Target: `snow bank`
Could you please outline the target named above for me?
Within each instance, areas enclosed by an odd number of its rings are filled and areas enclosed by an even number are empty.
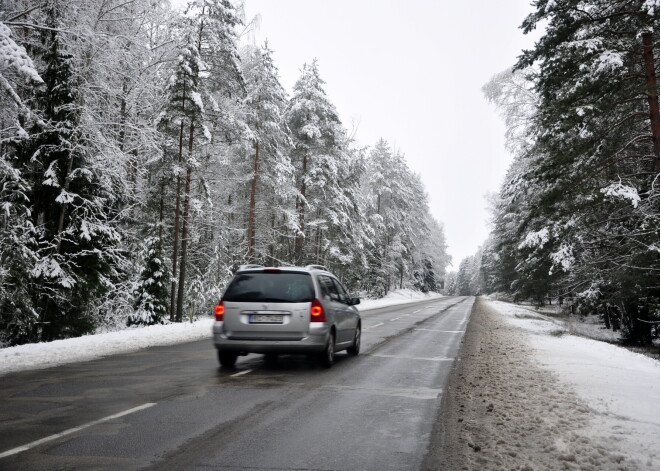
[[[530,344],[535,350],[537,363],[556,374],[560,380],[573,386],[577,394],[593,410],[593,417],[587,434],[616,440],[623,454],[639,462],[640,469],[660,469],[660,453],[657,449],[657,440],[660,434],[660,362],[646,356],[606,343],[570,334],[564,324],[526,309],[503,302],[489,301],[507,320],[527,333]]]
[[[209,318],[190,323],[181,323],[126,329],[120,331],[97,334],[76,338],[43,343],[24,345],[0,349],[0,374],[25,370],[46,368],[73,362],[87,361],[106,356],[136,351],[148,347],[174,344],[206,339],[210,342],[213,319]],[[430,295],[405,289],[393,291],[385,298],[373,300],[366,299],[358,306],[361,311],[439,297],[438,293]]]
[[[192,323],[180,323],[127,329],[119,331],[92,335],[44,343],[28,344],[0,349],[0,374],[16,371],[46,368],[73,362],[87,361],[105,356],[136,351],[144,348],[161,345],[167,345],[210,338],[213,319],[205,319]]]
[[[357,307],[361,312],[368,310],[398,305],[414,302],[426,299],[432,299],[442,297],[442,295],[435,293],[424,293],[408,289],[400,289],[392,291],[382,298],[378,299],[361,299],[361,303]]]

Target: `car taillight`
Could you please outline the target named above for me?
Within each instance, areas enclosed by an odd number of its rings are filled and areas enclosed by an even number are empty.
[[[218,321],[223,321],[224,312],[225,312],[224,304],[222,300],[221,299],[217,305],[216,305],[214,310],[215,316],[215,320]]]
[[[310,311],[310,322],[325,322],[326,320],[324,310],[322,305],[318,299],[314,299],[311,306]]]

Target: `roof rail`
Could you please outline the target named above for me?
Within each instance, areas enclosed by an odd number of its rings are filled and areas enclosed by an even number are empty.
[[[315,264],[310,264],[312,265],[307,265],[305,268],[309,270],[314,269],[326,271],[329,271],[326,267],[321,265]]]
[[[263,268],[263,266],[262,265],[252,264],[244,264],[246,265],[241,265],[238,270],[239,271],[241,271],[249,269]]]

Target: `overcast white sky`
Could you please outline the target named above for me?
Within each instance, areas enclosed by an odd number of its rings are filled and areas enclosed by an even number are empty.
[[[455,269],[463,257],[473,254],[489,233],[485,193],[497,191],[511,159],[504,147],[504,127],[494,108],[484,100],[481,88],[493,75],[513,65],[522,49],[531,47],[540,34],[524,35],[518,26],[532,10],[527,0],[245,0],[246,18],[261,17],[254,39],[260,45],[267,38],[284,86],[290,93],[304,63],[317,58],[327,94],[336,107],[344,124],[350,130],[357,125],[356,139],[362,145],[373,145],[381,136],[404,153],[411,168],[421,175],[429,194],[431,212],[444,226]],[[177,5],[186,0],[172,0]]]

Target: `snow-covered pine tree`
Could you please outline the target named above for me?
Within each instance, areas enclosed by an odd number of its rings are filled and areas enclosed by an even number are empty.
[[[660,19],[655,2],[625,0],[553,1],[541,0],[523,25],[528,32],[541,22],[547,23],[545,34],[531,50],[525,52],[517,65],[519,69],[534,67],[532,78],[538,103],[533,116],[529,142],[522,150],[502,192],[496,223],[496,249],[504,265],[517,267],[513,289],[526,296],[546,290],[555,283],[565,297],[575,295],[576,304],[586,312],[614,312],[623,319],[624,331],[633,342],[650,343],[652,323],[660,319],[658,281],[660,258],[657,243],[660,237],[660,201],[656,183],[660,170],[660,117],[655,76],[657,49],[654,37]]]
[[[143,263],[143,268],[138,285],[135,291],[135,312],[128,319],[128,325],[145,325],[162,324],[167,315],[169,307],[168,303],[169,283],[169,269],[165,263],[162,237],[150,236],[144,242],[146,252],[142,255]]]
[[[296,180],[299,193],[296,199],[297,229],[294,248],[291,258],[297,264],[317,262],[317,252],[314,242],[314,236],[318,236],[321,231],[326,230],[331,218],[338,215],[330,203],[330,191],[337,190],[339,174],[348,163],[346,149],[347,139],[334,105],[329,101],[323,88],[324,82],[320,76],[317,60],[309,64],[304,64],[299,78],[294,86],[294,94],[290,101],[286,114],[288,125],[291,130],[294,147],[292,158],[296,171]],[[325,211],[333,212],[335,214],[320,214]]]
[[[272,52],[266,43],[262,48],[246,48],[243,55],[244,75],[246,81],[247,95],[245,100],[246,112],[246,120],[252,135],[246,153],[251,154],[250,165],[249,200],[246,231],[247,247],[246,259],[250,262],[259,262],[278,265],[275,248],[278,241],[278,228],[286,219],[286,205],[294,198],[295,190],[293,175],[294,171],[289,157],[291,142],[289,130],[283,117],[288,101],[287,95],[279,81],[277,69],[273,63]]]
[[[29,186],[16,162],[16,147],[30,136],[25,129],[34,125],[34,114],[20,96],[22,89],[41,86],[43,82],[25,48],[15,42],[9,27],[0,22],[0,71],[0,118],[0,346],[18,344],[34,340],[35,326],[38,316],[35,310],[32,293],[35,289],[32,272],[38,260],[36,234],[30,215]]]
[[[240,147],[248,131],[242,115],[242,108],[245,89],[237,46],[237,27],[242,24],[234,4],[227,0],[197,0],[189,2],[186,14],[186,28],[190,33],[191,40],[197,47],[201,61],[199,86],[204,122],[199,128],[201,134],[196,140],[195,160],[190,168],[190,185],[186,187],[188,217],[182,221],[188,230],[181,242],[181,267],[177,301],[177,317],[183,317],[183,301],[188,292],[205,293],[216,293],[220,282],[233,265],[232,261],[239,255],[242,263],[244,256],[234,242],[219,223],[226,211],[224,197],[236,197],[235,186],[226,170],[232,167],[238,157],[236,149]],[[201,304],[196,300],[186,300],[189,309]],[[223,185],[218,186],[218,181],[223,181]]]
[[[367,219],[372,228],[373,238],[369,258],[370,272],[367,278],[373,281],[369,284],[379,287],[377,292],[385,294],[392,288],[402,287],[404,280],[414,277],[415,269],[422,269],[422,248],[426,239],[436,236],[432,233],[432,224],[428,209],[427,197],[419,176],[410,171],[402,154],[393,150],[385,140],[380,139],[369,154],[364,181],[362,185],[368,196]],[[439,267],[443,272],[448,260],[439,261],[444,257],[438,256]],[[436,224],[435,229],[440,229]]]
[[[177,276],[185,283],[185,260],[181,259],[181,265],[178,271],[180,235],[183,250],[187,248],[188,215],[190,200],[192,166],[197,166],[197,158],[195,144],[196,137],[202,136],[205,129],[204,116],[204,106],[201,93],[200,72],[204,68],[194,38],[189,35],[185,38],[187,43],[181,50],[176,68],[167,86],[167,104],[159,120],[159,128],[165,136],[164,152],[172,167],[172,180],[168,183],[176,186],[176,197],[172,242],[172,267],[170,301],[170,320],[181,322],[183,314],[183,287],[177,288]],[[181,215],[182,184],[185,184],[183,219]],[[164,191],[165,182],[160,184]],[[184,225],[186,230],[181,230]]]
[[[41,328],[40,339],[45,340],[73,336],[92,331],[97,322],[95,305],[120,277],[125,256],[118,248],[121,238],[116,226],[117,202],[121,195],[116,188],[105,186],[99,170],[93,163],[90,156],[89,136],[80,125],[80,106],[83,98],[79,95],[75,59],[68,50],[61,29],[67,6],[64,2],[50,1],[43,8],[43,24],[35,26],[40,35],[40,43],[33,53],[38,70],[45,83],[44,87],[34,90],[31,103],[41,119],[28,130],[30,137],[17,145],[15,166],[23,175],[29,187],[30,215],[38,233],[39,259],[32,273],[39,288],[32,293]]]

